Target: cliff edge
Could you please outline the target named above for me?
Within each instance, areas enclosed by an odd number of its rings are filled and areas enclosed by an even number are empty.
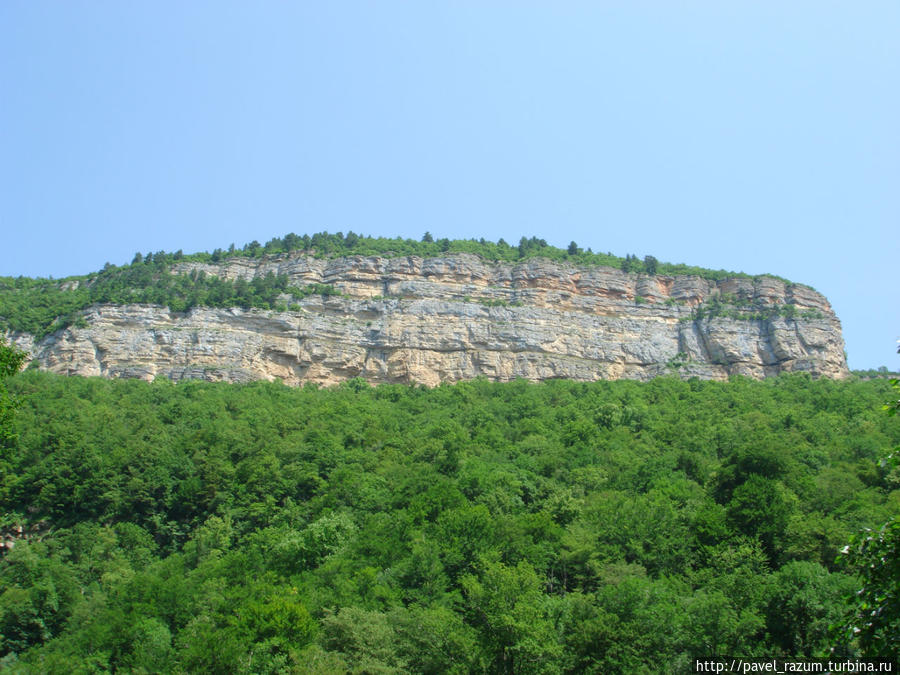
[[[661,276],[627,273],[608,267],[581,267],[535,258],[518,263],[487,262],[475,255],[462,253],[430,258],[347,257],[329,260],[298,254],[259,259],[237,258],[218,263],[181,262],[171,269],[177,274],[203,273],[233,280],[285,274],[294,286],[328,285],[337,295],[312,294],[296,301],[286,297],[285,310],[195,308],[183,313],[152,305],[93,305],[79,323],[39,339],[24,332],[8,335],[41,368],[59,373],[127,377],[243,381],[278,378],[291,385],[309,382],[328,385],[359,376],[369,381],[438,384],[483,376],[493,380],[566,378],[580,380],[629,378],[644,380],[664,374],[719,380],[738,374],[760,379],[784,372],[807,372],[814,376],[842,378],[848,375],[840,324],[825,297],[810,288],[769,277],[708,280],[693,276]]]

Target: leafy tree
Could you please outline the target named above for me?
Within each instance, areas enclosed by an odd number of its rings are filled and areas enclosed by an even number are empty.
[[[854,537],[844,550],[841,563],[846,570],[859,576],[863,581],[862,587],[851,596],[851,609],[849,619],[841,625],[839,638],[847,645],[857,644],[861,655],[869,657],[883,657],[897,660],[900,655],[900,517],[895,517],[886,523],[877,531],[868,530]]]
[[[172,634],[165,622],[155,617],[144,617],[135,626],[133,640],[133,654],[128,665],[138,672],[165,672],[172,669],[175,653],[172,643]]]
[[[312,523],[300,532],[290,534],[279,542],[275,548],[275,554],[285,567],[290,570],[299,570],[317,567],[327,557],[341,550],[356,531],[356,526],[346,514],[328,514]]]
[[[850,609],[848,619],[836,627],[838,638],[844,645],[857,645],[862,656],[890,658],[896,662],[900,659],[900,516],[895,516],[882,525],[877,531],[865,530],[854,537],[842,551],[839,561],[844,568],[862,578],[862,587],[849,598]],[[894,416],[900,409],[900,401],[895,398],[900,387],[900,380],[891,379],[892,400],[883,407],[889,416]],[[900,456],[900,446],[896,446],[885,464],[897,464]]]
[[[747,535],[758,537],[764,548],[773,560],[780,549],[782,536],[787,525],[791,509],[791,504],[782,487],[777,482],[758,475],[751,475],[748,480],[736,488],[730,501],[727,506],[727,517],[731,524],[739,531]]]
[[[47,558],[48,548],[40,544],[32,546],[25,542],[21,542],[3,558],[0,564],[0,586],[4,589],[0,595],[0,656],[12,652],[20,652],[32,646],[46,642],[60,631],[68,618],[78,594],[77,586],[72,569],[57,559]]]
[[[424,607],[415,605],[406,610],[396,609],[390,615],[398,640],[398,648],[411,672],[439,675],[444,673],[461,675],[474,672],[483,672],[487,669],[486,657],[478,643],[478,633],[473,627],[465,623],[462,616],[448,607]]]
[[[351,673],[395,673],[404,672],[407,664],[401,652],[396,631],[392,622],[385,613],[352,607],[341,608],[336,614],[327,615],[323,621],[324,645],[329,651],[336,652],[344,656],[347,662],[354,664]]]
[[[562,647],[557,640],[554,628],[547,611],[547,604],[541,593],[539,579],[533,569],[524,561],[513,568],[500,563],[483,561],[478,576],[468,575],[461,580],[473,622],[482,627],[486,650],[493,656],[492,671],[500,673],[547,673],[560,672],[559,659],[562,653]]]
[[[852,583],[852,579],[840,574],[831,574],[817,562],[795,561],[781,567],[773,576],[767,615],[767,626],[770,634],[782,653],[812,658],[821,654],[829,647],[829,626],[840,618],[842,609],[839,599]]]
[[[17,405],[16,400],[10,396],[6,386],[6,380],[19,371],[26,357],[25,353],[12,346],[8,345],[4,339],[0,336],[0,501],[6,497],[9,486],[9,477],[12,471],[9,454],[17,439],[17,435],[14,425],[14,417]]]
[[[4,338],[0,337],[0,384],[6,378],[16,374],[20,369],[26,357],[25,353],[15,347],[8,344]]]

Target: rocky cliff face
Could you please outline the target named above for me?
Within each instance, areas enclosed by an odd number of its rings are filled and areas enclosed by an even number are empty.
[[[42,368],[61,373],[130,377],[239,381],[280,378],[289,385],[311,382],[327,385],[358,376],[373,382],[408,382],[432,385],[483,376],[493,380],[565,378],[584,380],[625,378],[644,379],[667,373],[721,380],[735,373],[760,378],[791,370],[840,379],[848,374],[839,322],[825,298],[809,288],[769,278],[711,281],[689,276],[668,277],[627,274],[611,268],[581,268],[534,258],[519,264],[488,263],[473,255],[457,254],[432,259],[363,257],[323,260],[299,255],[267,260],[236,259],[219,264],[182,263],[175,271],[185,274],[195,270],[232,279],[286,273],[293,285],[328,284],[341,293],[334,296],[313,295],[292,303],[287,311],[197,308],[186,313],[173,313],[161,306],[94,306],[86,315],[87,327],[72,327],[37,341],[25,333],[11,336]]]

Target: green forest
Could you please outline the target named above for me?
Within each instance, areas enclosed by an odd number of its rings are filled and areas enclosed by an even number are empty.
[[[652,381],[495,383],[479,380],[431,388],[350,381],[333,388],[292,388],[276,383],[227,384],[64,377],[19,367],[13,351],[3,348],[0,396],[0,530],[7,544],[0,560],[0,666],[14,672],[257,673],[691,673],[692,658],[731,656],[897,655],[900,469],[884,458],[900,443],[898,419],[882,410],[898,394],[887,379],[814,380],[804,375],[723,382],[659,378]]]
[[[248,281],[241,279],[233,281],[195,271],[189,274],[173,274],[172,265],[182,262],[216,263],[231,258],[271,258],[295,252],[328,258],[354,255],[407,256],[433,257],[448,253],[474,253],[487,260],[513,262],[538,257],[581,265],[599,265],[615,267],[630,273],[653,274],[689,274],[711,279],[748,275],[661,262],[649,255],[641,259],[630,254],[623,258],[612,255],[584,251],[573,241],[567,250],[549,246],[545,240],[523,237],[516,247],[502,241],[433,239],[427,232],[421,241],[397,238],[378,238],[349,234],[321,232],[311,236],[291,234],[270,240],[264,246],[255,241],[240,248],[216,249],[211,253],[155,252],[137,253],[130,264],[119,266],[108,263],[102,270],[92,274],[62,279],[0,277],[0,329],[27,332],[39,338],[83,321],[84,310],[96,304],[152,304],[166,306],[173,312],[183,312],[199,306],[288,309],[292,301],[314,294],[334,295],[338,290],[327,284],[312,284],[302,287],[290,286],[286,276],[270,274]],[[717,311],[729,311],[737,317],[758,317],[759,310],[739,311],[730,306]]]

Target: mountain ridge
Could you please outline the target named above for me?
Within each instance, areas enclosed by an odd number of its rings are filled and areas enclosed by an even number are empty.
[[[405,382],[432,385],[480,377],[494,380],[567,378],[581,380],[630,378],[644,380],[667,374],[716,380],[739,374],[760,379],[786,371],[841,379],[848,375],[839,322],[825,297],[808,287],[768,276],[707,279],[694,275],[658,275],[531,257],[518,261],[488,261],[478,255],[460,252],[431,257],[344,256],[327,258],[296,251],[278,255],[227,258],[208,262],[192,259],[171,260],[160,271],[179,284],[205,283],[221,296],[239,289],[269,288],[268,309],[234,304],[217,307],[170,303],[94,303],[71,323],[45,335],[20,330],[6,332],[42,369],[73,374],[153,378],[227,380],[280,379],[293,386],[307,382],[328,385],[358,376],[373,382]]]

